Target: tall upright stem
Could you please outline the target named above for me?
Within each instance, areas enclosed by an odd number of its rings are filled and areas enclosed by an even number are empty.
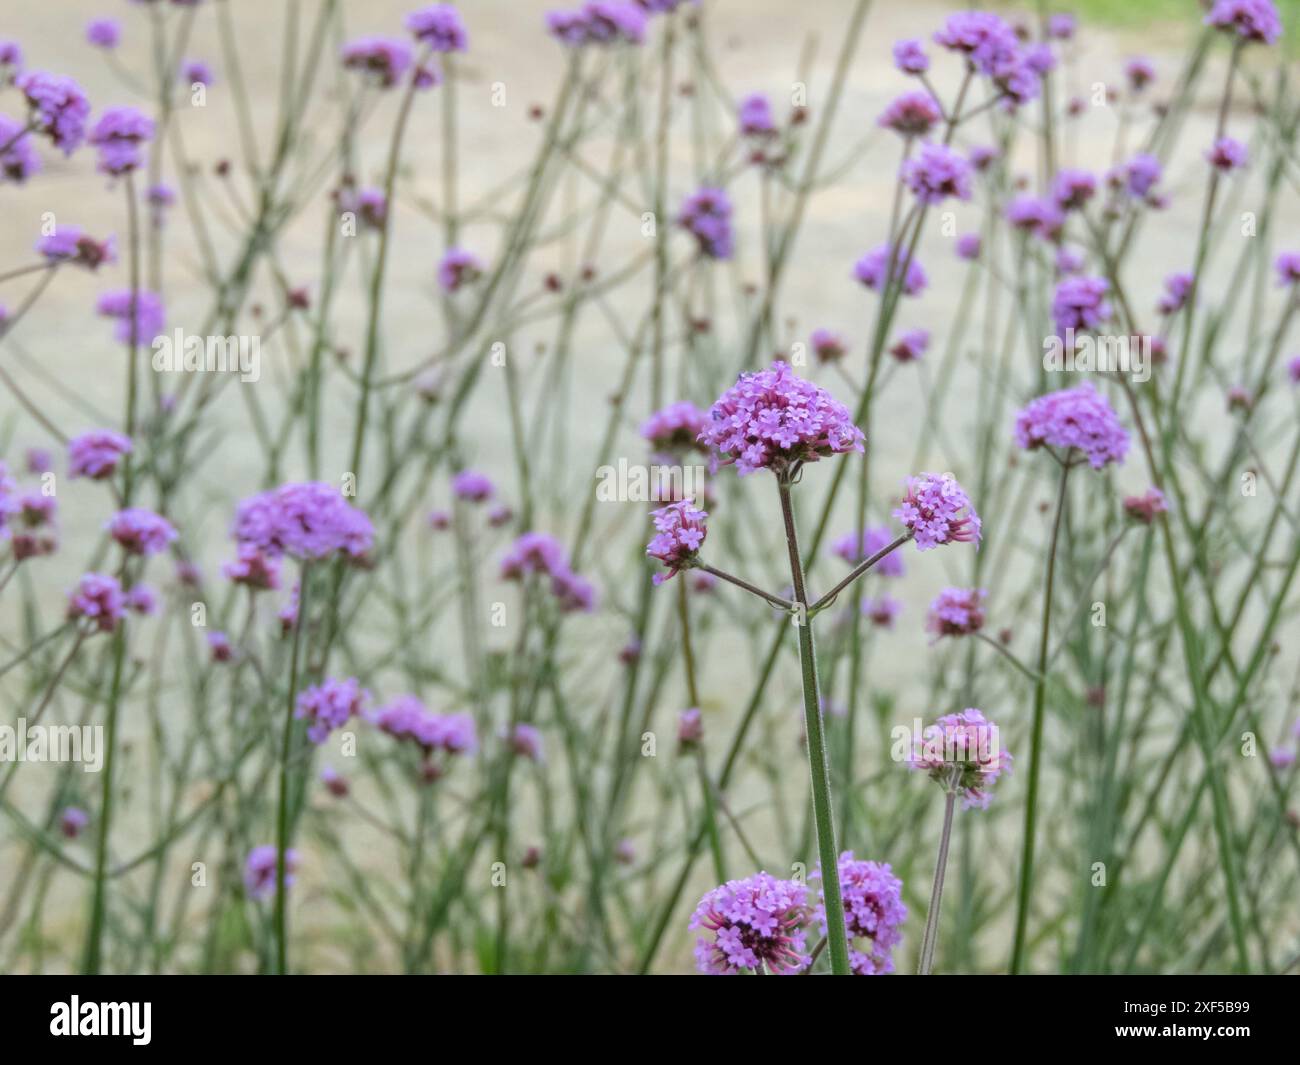
[[[837,975],[850,975],[846,929],[838,872],[838,851],[834,830],[829,767],[820,705],[819,686],[811,621],[807,613],[807,596],[790,492],[790,481],[786,475],[778,474],[778,484],[782,508],[795,602],[799,612],[795,620],[799,634],[806,733],[814,816],[817,835],[832,972]]]
[[[298,606],[294,628],[287,701],[281,742],[277,820],[276,888],[274,918],[276,949],[276,971],[282,975],[288,974],[288,930],[286,880],[287,849],[290,832],[288,797],[290,762],[297,683],[303,630],[308,607],[309,565],[305,560],[300,567]]]
[[[942,896],[957,792],[953,783],[946,790],[945,813],[939,852],[934,877],[926,926],[922,943],[918,975],[930,975],[932,968],[933,958],[937,937]]]
[[[1043,723],[1051,609],[1056,555],[1066,495],[1067,481],[1071,464],[1068,454],[1062,465],[1052,532],[1046,564],[1041,621],[1040,643],[1035,686],[1029,769],[1015,933],[1010,972],[1016,974],[1023,971],[1030,891],[1032,887],[1041,745]]]

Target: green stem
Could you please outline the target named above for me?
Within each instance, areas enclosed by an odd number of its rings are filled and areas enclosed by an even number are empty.
[[[920,954],[918,975],[929,975],[932,970],[934,950],[936,945],[942,896],[957,792],[953,781],[946,790],[944,822],[934,877],[926,926]]]
[[[811,621],[807,614],[807,596],[793,510],[788,476],[780,474],[778,481],[795,600],[802,616],[795,619],[799,632],[800,654],[806,730],[814,816],[821,868],[832,974],[850,975],[846,929],[838,872],[838,851],[834,830],[829,767],[820,703],[819,686]]]

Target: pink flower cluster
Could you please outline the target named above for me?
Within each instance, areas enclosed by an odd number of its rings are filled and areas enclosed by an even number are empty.
[[[344,44],[341,55],[344,67],[359,71],[371,78],[380,88],[390,88],[397,84],[411,64],[412,59],[410,46],[403,40],[377,36],[366,36]]]
[[[979,542],[982,534],[981,521],[966,493],[950,474],[923,473],[907,479],[905,497],[891,515],[911,531],[919,551],[923,551],[952,542]]]
[[[114,631],[124,615],[125,603],[120,584],[115,577],[91,572],[82,576],[77,587],[69,596],[68,617],[73,620],[88,619],[96,630],[106,633]]]
[[[641,425],[640,436],[649,441],[655,452],[672,454],[699,447],[699,438],[708,426],[708,415],[689,401],[678,401],[654,413]]]
[[[519,580],[528,575],[544,575],[550,577],[550,587],[562,610],[588,612],[595,610],[596,596],[593,586],[569,567],[564,549],[556,539],[548,534],[530,531],[523,534],[516,540],[502,561],[500,573],[503,580]]]
[[[285,554],[303,560],[319,560],[340,552],[355,560],[363,559],[373,547],[373,528],[367,514],[347,502],[336,487],[320,482],[294,482],[251,497],[239,504],[232,533],[239,544],[250,544],[272,558]]]
[[[90,133],[88,141],[99,150],[99,171],[112,176],[117,176],[139,168],[144,163],[142,146],[153,138],[155,129],[154,121],[135,107],[110,107],[103,112]]]
[[[695,506],[692,500],[682,500],[653,511],[651,515],[657,532],[647,546],[646,554],[667,566],[667,573],[656,573],[653,579],[655,584],[661,584],[692,564],[707,535],[707,513]]]
[[[244,882],[246,892],[251,899],[262,900],[275,893],[277,882],[278,851],[275,845],[265,844],[254,847],[247,857],[245,865]],[[298,852],[291,848],[285,851],[285,868],[284,883],[286,890],[296,879],[294,875],[299,863]]]
[[[477,748],[477,738],[473,717],[463,713],[438,714],[431,711],[414,695],[401,695],[384,707],[368,714],[368,720],[382,731],[398,739],[413,741],[427,757],[437,750],[451,755],[474,753]]]
[[[594,0],[573,11],[551,11],[546,14],[547,31],[563,44],[574,47],[586,45],[608,45],[618,43],[640,44],[644,41],[647,18],[643,8],[630,0]]]
[[[909,763],[910,768],[928,773],[940,785],[962,794],[964,807],[987,808],[993,798],[989,790],[1001,775],[1011,771],[1012,756],[1001,748],[999,727],[987,720],[979,709],[968,708],[960,712],[941,716],[916,739]]]
[[[947,587],[932,601],[925,628],[936,637],[969,635],[978,631],[984,626],[985,614],[982,603],[987,595],[986,589]]]
[[[350,677],[343,680],[328,678],[319,685],[311,686],[300,693],[297,699],[294,717],[311,721],[307,731],[308,738],[314,744],[323,744],[330,733],[346,724],[352,717],[361,715],[369,694],[361,688],[356,678]]]
[[[1112,407],[1089,383],[1074,388],[1057,391],[1035,398],[1016,416],[1015,439],[1018,446],[1029,451],[1043,445],[1065,450],[1077,449],[1085,455],[1093,468],[1098,469],[1111,462],[1121,463],[1128,451],[1129,438]]]
[[[700,935],[695,946],[695,959],[701,972],[712,975],[737,975],[745,971],[760,972],[764,970],[783,975],[797,973],[808,964],[805,929],[809,915],[804,885],[792,880],[779,880],[764,872],[742,880],[732,880],[708,892],[701,900],[689,921],[689,928],[712,933],[712,938]]]
[[[141,508],[127,508],[115,514],[106,527],[113,539],[129,553],[147,557],[164,551],[178,536],[176,529],[164,518],[154,512]]]
[[[786,362],[778,360],[767,370],[743,374],[710,409],[711,422],[699,438],[720,454],[726,463],[734,463],[741,476],[767,467],[781,474],[797,463],[807,463],[832,454],[864,451],[864,435],[853,423],[850,412],[824,389],[794,374]]]
[[[97,314],[117,320],[114,335],[119,343],[142,345],[148,344],[163,330],[165,323],[164,303],[156,293],[146,290],[140,290],[134,294],[128,289],[105,292],[96,303]]]
[[[909,912],[902,900],[902,881],[894,875],[890,864],[855,859],[852,851],[844,851],[839,857],[837,865],[845,914],[846,930],[850,945],[850,968],[855,975],[880,975],[894,972],[892,951],[902,938],[902,929]],[[820,889],[816,915],[824,936],[828,930],[824,901],[824,890]],[[811,874],[810,879],[822,879],[820,866]]]

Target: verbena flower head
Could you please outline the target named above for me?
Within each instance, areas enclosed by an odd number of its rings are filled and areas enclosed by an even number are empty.
[[[854,266],[854,276],[862,284],[871,290],[883,290],[886,278],[892,276],[891,284],[897,285],[899,276],[903,274],[903,264],[907,259],[907,250],[900,247],[892,255],[889,244],[882,244],[864,255]],[[917,295],[928,286],[928,277],[917,259],[913,257],[908,262],[902,290],[907,296]]]
[[[508,736],[508,740],[511,751],[518,756],[526,758],[532,762],[540,764],[543,760],[543,741],[541,733],[535,726],[524,722],[517,722]]]
[[[1077,19],[1073,14],[1066,12],[1059,12],[1049,16],[1047,27],[1048,37],[1059,40],[1069,40],[1074,37],[1077,27]]]
[[[976,233],[967,233],[959,237],[956,246],[956,252],[959,257],[968,261],[974,261],[980,257],[982,242],[980,235]]]
[[[546,19],[548,31],[564,44],[575,47],[585,45],[639,44],[644,41],[647,21],[645,10],[636,3],[613,0],[601,0],[583,5],[577,10],[547,12]]]
[[[1165,496],[1159,489],[1151,487],[1142,496],[1130,496],[1126,497],[1123,504],[1126,515],[1132,519],[1146,525],[1151,525],[1157,515],[1168,511],[1168,504]]]
[[[1130,58],[1125,65],[1125,75],[1131,89],[1135,93],[1140,92],[1156,78],[1156,71],[1154,66],[1148,58],[1139,56]]]
[[[694,561],[707,536],[707,513],[694,505],[692,500],[683,500],[653,511],[651,516],[657,533],[648,544],[646,554],[667,566],[667,573],[656,573],[653,579],[655,584],[660,584],[674,576],[683,568],[688,568]]]
[[[1104,278],[1090,276],[1067,277],[1058,284],[1053,298],[1052,311],[1058,334],[1064,337],[1068,330],[1080,331],[1094,331],[1111,317],[1112,308],[1106,296],[1110,288],[1109,282]]]
[[[119,582],[115,577],[91,572],[82,576],[76,588],[70,595],[67,614],[72,620],[87,619],[95,630],[106,633],[114,631],[124,615],[125,602]]]
[[[99,315],[117,320],[113,335],[117,341],[124,344],[147,345],[165,328],[165,312],[161,298],[155,293],[145,289],[133,293],[129,288],[105,293],[97,300],[96,310]]]
[[[741,476],[767,467],[781,475],[794,464],[810,462],[831,454],[864,451],[864,434],[853,424],[850,412],[823,388],[795,375],[786,362],[777,359],[769,369],[741,375],[710,409],[711,421],[699,438],[721,455],[724,463],[734,463]]]
[[[1279,254],[1275,262],[1275,267],[1279,280],[1279,284],[1284,287],[1300,284],[1300,252],[1284,252]]]
[[[831,547],[831,554],[841,558],[851,566],[855,566],[888,547],[897,538],[887,525],[876,525],[864,530],[861,537],[848,533],[838,539]],[[892,551],[870,568],[872,572],[884,577],[901,577],[903,573],[903,557],[900,551]]]
[[[360,71],[381,88],[391,88],[399,83],[412,62],[411,48],[404,40],[379,36],[366,36],[347,43],[342,48],[342,61],[346,68]]]
[[[809,917],[805,887],[794,880],[778,880],[763,871],[746,879],[730,881],[708,892],[701,900],[689,922],[689,929],[713,933],[696,938],[695,957],[700,972],[712,975],[737,975],[743,972],[766,970],[775,974],[793,974],[805,967],[810,960],[806,952],[806,927]]]
[[[721,260],[730,259],[735,248],[731,222],[732,206],[724,190],[706,187],[699,190],[685,200],[676,220],[678,224],[692,234],[696,241],[700,251],[706,257]]]
[[[1163,316],[1175,313],[1185,305],[1190,295],[1194,281],[1193,275],[1189,272],[1179,272],[1167,276],[1164,281],[1165,292],[1161,297],[1157,305],[1159,311]]]
[[[320,780],[330,795],[336,798],[346,798],[351,790],[348,780],[330,765],[324,765],[320,772]]]
[[[945,587],[931,603],[925,629],[937,638],[969,635],[978,631],[984,626],[985,614],[982,604],[987,594],[986,589],[972,588]]]
[[[895,970],[892,955],[894,947],[900,942],[908,911],[902,900],[902,883],[889,864],[855,859],[853,852],[845,850],[839,857],[837,864],[848,940],[850,968],[855,975],[878,975],[891,973]],[[824,936],[828,930],[823,889],[819,889],[816,916]],[[823,879],[820,863],[809,879]]]
[[[153,555],[164,551],[178,536],[176,529],[166,519],[151,511],[141,508],[127,508],[116,513],[106,526],[113,539],[129,553],[145,556]]]
[[[468,46],[468,36],[458,11],[454,5],[440,2],[408,14],[405,20],[405,26],[416,38],[434,51],[445,53],[466,51]]]
[[[182,83],[192,86],[196,84],[206,86],[211,85],[215,79],[211,66],[202,59],[188,59],[182,62],[180,70],[180,79]]]
[[[679,716],[677,737],[679,748],[684,750],[698,747],[703,740],[704,733],[702,719],[702,714],[699,708],[693,707],[682,710]]]
[[[529,531],[521,535],[511,547],[502,561],[500,573],[503,580],[520,580],[529,575],[549,576],[551,592],[564,612],[592,612],[596,605],[596,594],[593,586],[569,567],[564,549],[554,537],[544,533]]]
[[[1063,211],[1052,199],[1027,195],[1021,195],[1011,200],[1006,209],[1006,216],[1011,225],[1016,229],[1033,235],[1045,241],[1054,242],[1060,238],[1065,219]]]
[[[930,61],[920,41],[915,39],[905,39],[896,42],[893,46],[892,52],[895,66],[901,72],[912,75],[924,73],[929,69]]]
[[[237,508],[233,531],[237,543],[250,545],[273,557],[286,554],[301,560],[318,560],[341,552],[354,560],[363,559],[373,546],[373,527],[366,513],[347,502],[336,487],[320,482],[289,483],[246,499]]]
[[[90,143],[99,150],[98,170],[106,174],[117,176],[140,167],[144,161],[142,146],[154,137],[154,121],[135,107],[114,107],[105,109],[89,134]]]
[[[319,685],[308,687],[297,698],[294,717],[310,721],[307,733],[310,742],[318,745],[324,743],[332,731],[342,727],[354,716],[361,716],[370,697],[368,692],[364,691],[355,677],[342,679],[327,678]]]
[[[979,542],[982,534],[981,521],[966,493],[950,474],[922,473],[906,480],[906,496],[891,515],[910,531],[919,550],[924,551],[945,544],[956,542]]]
[[[941,144],[923,143],[916,155],[903,167],[903,181],[922,204],[936,205],[951,197],[968,201],[971,196],[971,167],[963,155]]]
[[[86,41],[93,46],[108,50],[115,48],[120,43],[121,35],[121,25],[116,19],[108,18],[94,18],[86,26]]]
[[[902,333],[889,349],[889,353],[901,363],[919,361],[929,345],[930,339],[930,332],[924,329],[911,329]]]
[[[1245,145],[1239,141],[1231,137],[1224,136],[1217,139],[1206,152],[1206,159],[1215,169],[1226,172],[1247,167],[1249,154]]]
[[[96,240],[74,225],[63,225],[56,228],[54,232],[42,237],[35,248],[48,262],[69,263],[84,266],[93,271],[103,264],[116,262],[115,241],[111,236],[102,241]]]
[[[1138,199],[1149,199],[1156,184],[1160,181],[1163,171],[1160,161],[1153,155],[1146,153],[1138,153],[1131,157],[1122,167],[1119,174],[1129,194]]]
[[[368,720],[382,731],[398,739],[411,741],[421,749],[426,758],[439,751],[449,755],[472,754],[478,747],[473,717],[462,713],[440,714],[432,712],[415,696],[402,694],[382,708],[367,715]]]
[[[992,77],[1014,60],[1020,48],[1014,29],[999,16],[987,12],[970,11],[951,14],[944,27],[934,34],[934,40],[943,47],[965,56],[976,69]]]
[[[37,129],[46,134],[55,145],[67,155],[72,154],[85,138],[85,125],[91,110],[90,103],[78,84],[71,78],[39,71],[30,71],[19,74],[14,83],[23,94],[33,113],[32,117]]]
[[[895,132],[906,138],[926,136],[941,120],[943,116],[937,104],[928,92],[912,91],[903,94],[894,99],[879,116],[878,125]]]
[[[1017,416],[1015,427],[1015,440],[1019,447],[1029,450],[1045,445],[1067,451],[1073,447],[1085,455],[1093,469],[1100,469],[1108,463],[1122,463],[1129,446],[1129,438],[1109,402],[1090,384],[1086,384],[1046,394],[1031,401]]]
[[[640,435],[648,441],[655,452],[665,454],[677,454],[700,447],[699,438],[708,425],[708,415],[689,401],[678,401],[654,413],[641,425]]]
[[[66,839],[77,839],[89,823],[89,817],[85,810],[77,807],[66,807],[60,815],[59,824],[61,833]]]
[[[246,859],[244,877],[244,884],[247,895],[254,900],[263,900],[273,895],[277,889],[278,848],[272,844],[263,844],[252,849]],[[292,848],[285,850],[284,859],[285,870],[284,885],[286,890],[293,884],[299,861],[298,852]]]
[[[461,248],[452,248],[447,250],[438,265],[437,274],[439,286],[447,293],[455,293],[466,285],[471,284],[483,274],[483,264],[473,253]]]
[[[15,487],[4,472],[4,464],[0,462],[0,539],[10,535],[14,561],[51,555],[58,549],[58,538],[56,521],[57,503],[55,497],[32,491],[16,497],[9,495]],[[13,523],[13,529],[5,529],[6,523]]]
[[[252,590],[277,590],[280,586],[281,561],[279,557],[268,554],[254,543],[242,543],[237,546],[237,555],[235,560],[224,564],[223,573],[233,583],[245,586]]]
[[[226,633],[214,630],[207,633],[207,641],[212,661],[218,663],[226,663],[232,661],[235,656],[235,649],[229,637]]]
[[[452,489],[457,498],[470,502],[483,502],[491,498],[494,492],[494,487],[490,479],[484,474],[471,470],[462,470],[453,477],[452,484]]]
[[[738,122],[742,135],[749,137],[766,138],[775,135],[777,130],[770,103],[766,96],[760,93],[755,93],[744,98],[740,103],[738,109]]]
[[[18,42],[10,40],[0,40],[0,74],[6,74],[11,77],[21,72],[23,65],[23,54],[22,49]]]
[[[979,709],[968,708],[960,712],[941,716],[916,739],[909,763],[910,768],[928,773],[938,784],[963,795],[963,807],[987,808],[993,798],[990,790],[1000,776],[1011,771],[1012,756],[1002,748],[998,726],[987,720]]]
[[[1053,197],[1058,207],[1065,211],[1080,208],[1095,195],[1097,185],[1095,176],[1089,171],[1073,169],[1066,169],[1058,172],[1053,183]]]
[[[0,115],[0,183],[8,182],[21,185],[31,176],[39,172],[41,165],[31,138],[25,131],[22,124],[5,115]]]
[[[1273,44],[1281,37],[1282,23],[1272,0],[1216,0],[1204,20],[1205,24],[1226,32],[1235,34],[1245,42]]]
[[[136,584],[125,594],[125,607],[132,612],[145,616],[150,616],[157,612],[157,595],[150,586],[143,584]]]
[[[841,358],[847,353],[848,347],[847,342],[840,334],[826,328],[820,327],[813,330],[809,339],[810,346],[820,363],[826,363],[833,362]]]
[[[1287,367],[1288,375],[1293,384],[1300,384],[1300,356],[1295,356],[1289,360]]]
[[[867,618],[875,625],[882,628],[892,628],[895,620],[901,611],[903,604],[892,596],[887,594],[864,600],[861,609],[862,615]]]
[[[85,433],[69,441],[69,474],[70,478],[85,477],[95,480],[103,480],[112,475],[122,457],[132,451],[132,444],[129,438],[110,430],[98,430]]]

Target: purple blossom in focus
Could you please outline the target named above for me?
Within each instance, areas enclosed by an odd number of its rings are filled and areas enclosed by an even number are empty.
[[[906,496],[891,515],[912,533],[918,550],[923,551],[952,542],[980,542],[983,525],[969,498],[955,479],[949,474],[922,473],[906,479]]]
[[[915,741],[908,767],[927,773],[945,789],[949,787],[962,795],[964,808],[987,808],[992,799],[991,788],[1001,775],[1011,771],[1012,756],[1001,748],[999,727],[985,718],[980,709],[968,708],[960,712],[941,716],[933,725],[927,726]]]
[[[853,852],[846,850],[840,854],[837,864],[849,947],[850,967],[854,975],[880,975],[894,972],[893,949],[900,942],[908,911],[902,900],[902,883],[889,864],[855,859]],[[816,917],[824,936],[828,931],[823,890],[819,889]],[[822,872],[819,864],[808,879],[822,880]]]
[[[695,506],[691,500],[682,500],[653,511],[651,516],[657,532],[647,546],[646,554],[667,566],[667,572],[654,574],[654,584],[660,584],[676,575],[680,570],[692,564],[707,536],[707,513]]]
[[[1076,387],[1049,393],[1031,400],[1017,415],[1015,426],[1015,441],[1019,447],[1029,450],[1045,445],[1065,451],[1076,449],[1085,455],[1093,469],[1100,469],[1108,463],[1122,463],[1128,451],[1129,438],[1111,405],[1091,385],[1086,383]]]
[[[690,929],[712,934],[698,936],[694,956],[700,972],[712,975],[737,975],[743,972],[768,971],[775,974],[793,974],[805,967],[810,960],[806,952],[806,927],[809,917],[805,887],[794,880],[779,880],[764,872],[742,880],[733,880],[710,891],[701,900],[688,923]]]

